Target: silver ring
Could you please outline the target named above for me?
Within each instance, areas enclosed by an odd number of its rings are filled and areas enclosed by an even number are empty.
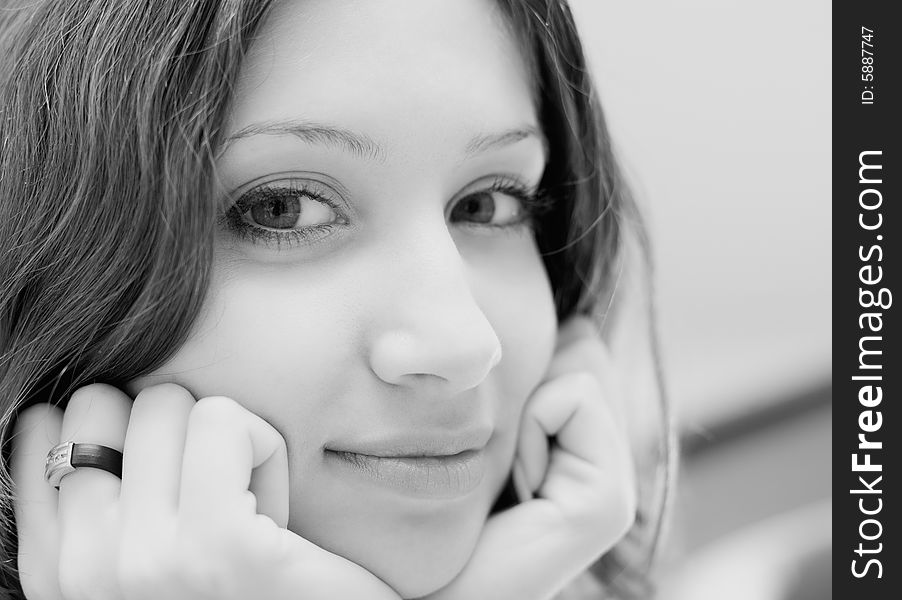
[[[49,451],[46,459],[44,476],[48,483],[59,490],[60,480],[80,467],[87,467],[101,469],[121,478],[123,454],[117,450],[102,445],[67,442],[54,447]]]

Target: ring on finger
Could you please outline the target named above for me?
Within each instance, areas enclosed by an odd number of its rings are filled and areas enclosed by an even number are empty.
[[[44,477],[49,484],[58,489],[62,478],[81,467],[95,468],[106,471],[121,479],[123,453],[112,448],[96,444],[66,442],[53,447],[48,453],[46,460]]]

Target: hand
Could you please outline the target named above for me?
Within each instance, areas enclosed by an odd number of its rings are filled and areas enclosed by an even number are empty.
[[[44,404],[24,410],[17,421],[11,465],[16,497],[20,579],[28,600],[136,600],[165,598],[175,600],[221,600],[259,598],[267,600],[356,598],[399,600],[398,595],[375,576],[350,561],[330,553],[286,529],[288,518],[288,468],[285,441],[269,424],[226,397],[209,397],[196,402],[186,390],[171,383],[147,388],[133,401],[114,387],[97,384],[78,389],[64,412]],[[99,469],[81,468],[63,478],[58,492],[43,479],[43,464],[48,450],[62,441],[100,443],[124,452],[122,479]]]
[[[634,469],[624,429],[611,410],[613,385],[601,386],[600,376],[610,381],[614,374],[606,351],[591,322],[579,316],[560,327],[557,346],[547,374],[525,406],[514,464],[514,480],[526,499],[513,508],[490,517],[467,566],[452,583],[427,598],[431,600],[549,600],[615,544],[628,531],[635,518],[637,500]]]

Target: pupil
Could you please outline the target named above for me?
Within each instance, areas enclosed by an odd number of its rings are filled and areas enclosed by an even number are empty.
[[[261,226],[273,229],[290,229],[294,227],[300,216],[300,202],[298,197],[282,197],[280,198],[269,198],[256,203],[251,208],[251,216],[254,222]]]
[[[471,222],[484,223],[491,222],[495,209],[493,195],[485,193],[477,193],[465,199],[455,208],[455,212],[459,209],[465,219]]]

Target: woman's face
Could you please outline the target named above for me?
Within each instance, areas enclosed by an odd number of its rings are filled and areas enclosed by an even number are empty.
[[[255,39],[243,67],[227,126],[227,140],[218,162],[224,195],[234,200],[219,229],[210,295],[187,343],[160,370],[129,385],[130,392],[165,381],[181,384],[198,396],[227,395],[273,424],[288,442],[291,487],[289,527],[302,536],[365,567],[408,597],[432,592],[454,578],[469,558],[491,507],[510,471],[522,407],[548,366],[557,332],[552,295],[529,223],[532,196],[547,159],[526,65],[500,14],[489,0],[309,0],[278,4]]]

